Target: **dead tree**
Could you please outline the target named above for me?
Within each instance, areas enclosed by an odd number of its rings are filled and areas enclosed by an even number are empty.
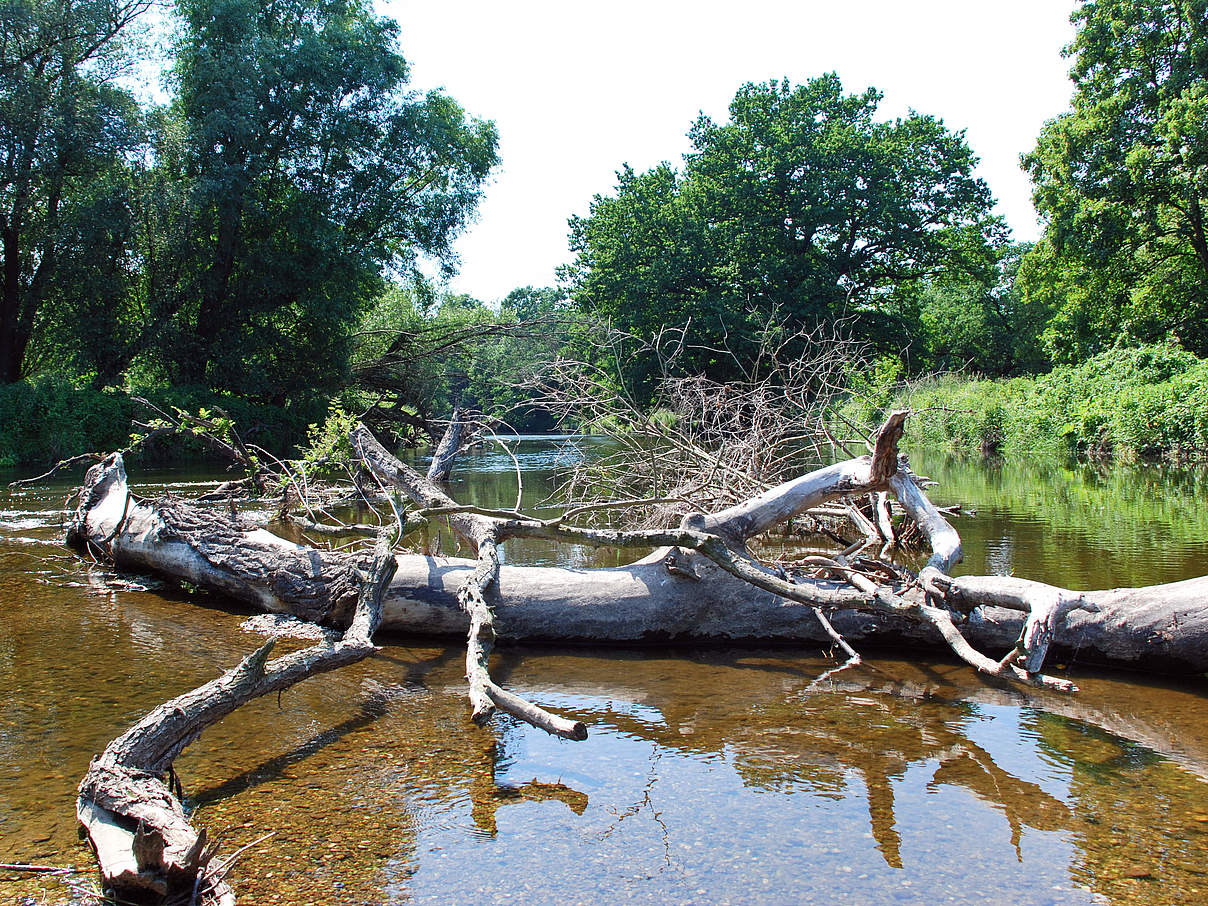
[[[295,544],[235,517],[168,498],[148,502],[133,497],[117,453],[89,471],[70,529],[71,542],[128,569],[149,570],[218,590],[262,609],[344,629],[342,639],[271,661],[267,645],[222,677],[168,702],[111,744],[81,782],[78,813],[97,851],[105,881],[116,889],[172,892],[195,885],[213,901],[230,901],[220,866],[188,822],[169,783],[172,762],[204,729],[248,700],[369,656],[376,628],[430,635],[465,634],[471,715],[481,724],[499,709],[566,739],[586,739],[587,727],[526,701],[492,681],[488,659],[495,640],[568,640],[626,643],[653,641],[793,641],[842,647],[853,663],[856,643],[948,648],[985,678],[1070,692],[1074,684],[1040,672],[1051,642],[1112,663],[1201,672],[1208,668],[1208,578],[1144,589],[1076,592],[1011,577],[950,577],[961,555],[960,538],[920,489],[896,451],[906,414],[898,411],[882,426],[871,454],[820,468],[709,513],[688,512],[674,528],[604,528],[581,524],[612,505],[594,501],[543,520],[517,510],[489,510],[461,505],[383,448],[363,425],[351,433],[353,451],[384,492],[405,494],[414,509],[399,514],[399,537],[433,519],[447,520],[474,558],[454,559],[391,552],[392,537],[380,532],[371,559],[367,553],[330,553]],[[753,539],[812,508],[870,494],[892,496],[928,539],[933,555],[918,576],[865,570],[850,550],[811,560],[808,573],[762,563],[750,553]],[[502,566],[497,549],[514,537],[536,537],[574,544],[656,548],[656,552],[624,568],[589,570]]]
[[[567,479],[565,492],[572,503],[588,503],[602,482],[630,499],[662,502],[631,507],[623,513],[626,522],[655,525],[693,510],[707,512],[738,503],[792,478],[805,451],[818,461],[852,454],[852,448],[827,427],[827,416],[837,395],[853,393],[848,380],[853,364],[863,360],[861,346],[843,334],[841,324],[783,336],[768,328],[757,337],[760,352],[750,361],[725,348],[708,351],[726,362],[737,376],[723,382],[684,372],[681,361],[690,350],[687,327],[666,327],[650,340],[601,326],[595,340],[612,366],[560,357],[550,362],[524,387],[534,405],[552,412],[565,426],[606,425],[616,451],[581,461]],[[637,390],[617,377],[635,357],[649,361],[656,375],[651,401],[640,399]],[[863,436],[857,443],[863,453]]]
[[[433,455],[426,477],[431,481],[442,481],[447,480],[452,470],[453,464],[461,446],[464,424],[460,407],[454,407],[446,429]]]

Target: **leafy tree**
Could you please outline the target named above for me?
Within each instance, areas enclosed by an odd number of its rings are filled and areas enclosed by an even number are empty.
[[[54,307],[94,308],[113,289],[121,289],[127,266],[128,219],[117,191],[128,154],[137,145],[137,108],[131,96],[110,82],[125,60],[122,38],[151,0],[8,0],[0,4],[0,301],[0,383],[15,383],[31,370],[28,355],[39,329],[48,320],[61,322],[67,313]]]
[[[357,345],[353,360],[353,408],[371,407],[368,420],[398,434],[430,433],[436,419],[445,417],[458,405],[498,415],[491,390],[508,376],[500,361],[500,351],[516,330],[515,318],[507,311],[501,315],[467,294],[451,294],[436,298],[429,287],[415,283],[389,286],[364,315],[356,331]]]
[[[917,114],[887,122],[874,118],[881,95],[873,89],[847,96],[837,76],[831,73],[797,87],[782,81],[742,86],[730,106],[730,121],[719,124],[702,115],[689,132],[693,147],[680,173],[666,163],[643,174],[622,168],[614,196],[596,196],[587,217],[571,219],[572,248],[578,256],[568,275],[578,304],[626,329],[651,337],[662,325],[692,323],[691,340],[699,346],[689,364],[722,379],[731,351],[754,356],[744,345],[773,317],[790,329],[848,318],[860,336],[886,348],[899,345],[895,307],[904,289],[942,274],[970,274],[992,281],[996,247],[1003,241],[1004,226],[989,214],[992,198],[984,183],[971,174],[976,160],[960,133],[949,132],[938,119]]]
[[[1026,295],[1019,276],[1021,264],[1031,247],[1025,243],[1013,243],[1002,248],[993,284],[962,274],[946,275],[923,285],[912,304],[902,303],[898,312],[908,321],[907,333],[919,339],[918,348],[904,350],[903,354],[914,371],[964,370],[991,377],[1012,376],[1046,370],[1050,361],[1039,336],[1052,312],[1044,299]],[[913,319],[906,316],[913,309]]]
[[[521,430],[542,430],[552,426],[552,416],[529,407],[525,381],[573,344],[576,356],[582,356],[587,333],[578,314],[568,308],[565,294],[559,289],[524,287],[509,292],[499,311],[466,294],[449,294],[433,299],[430,287],[414,284],[390,286],[363,317],[357,331],[353,391],[347,395],[347,406],[361,410],[371,406],[368,418],[380,427],[402,434],[427,431],[456,407],[477,412]]]
[[[513,317],[519,321],[532,321],[544,318],[559,317],[567,317],[571,315],[571,302],[565,290],[553,287],[535,288],[531,286],[515,288],[504,298],[501,307],[502,312]]]
[[[1047,234],[1023,257],[1018,274],[1018,287],[1025,304],[1033,310],[1048,313],[1048,317],[1039,325],[1036,335],[1047,357],[1055,364],[1078,364],[1113,347],[1126,335],[1124,322],[1130,307],[1130,289],[1134,281],[1133,272],[1136,262],[1128,255],[1119,255],[1098,262],[1094,267],[1075,256],[1062,253],[1055,248],[1052,235]]]
[[[137,270],[134,258],[136,226],[129,189],[142,167],[115,160],[105,171],[78,185],[59,207],[58,242],[63,251],[55,266],[49,294],[41,307],[25,360],[28,373],[55,372],[76,379],[85,378],[98,389],[115,383],[125,362],[123,353],[128,341],[123,334],[124,316],[137,283]]]
[[[180,28],[172,77],[175,99],[158,124],[156,155],[171,206],[149,199],[154,227],[144,237],[149,251],[143,298],[153,300],[141,334],[158,349],[177,380],[201,382],[278,402],[314,387],[330,387],[342,379],[351,348],[351,330],[364,306],[380,292],[384,270],[406,271],[423,255],[453,267],[452,241],[478,202],[487,174],[497,161],[494,125],[469,118],[451,98],[436,92],[422,96],[406,91],[407,65],[396,49],[398,25],[373,14],[370,4],[359,0],[177,0]]]
[[[1204,221],[1208,171],[1208,4],[1203,0],[1085,0],[1072,16],[1079,29],[1068,51],[1075,90],[1071,111],[1047,123],[1025,164],[1034,180],[1036,206],[1047,221],[1046,241],[1037,247],[1033,276],[1045,275],[1031,291],[1049,293],[1057,308],[1047,336],[1056,359],[1070,361],[1100,351],[1118,341],[1143,342],[1173,334],[1193,352],[1208,355],[1208,229]]]

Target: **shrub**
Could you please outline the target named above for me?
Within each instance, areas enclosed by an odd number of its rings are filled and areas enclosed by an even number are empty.
[[[117,450],[129,444],[133,419],[148,420],[151,415],[132,398],[139,395],[165,410],[179,408],[193,413],[203,408],[224,410],[233,420],[244,439],[276,452],[285,452],[304,440],[308,426],[324,416],[327,400],[319,397],[291,401],[281,408],[197,387],[151,388],[145,391],[89,388],[57,375],[45,375],[0,387],[0,466],[47,465],[80,453]],[[175,437],[150,443],[141,455],[153,460],[164,461],[208,455],[209,450],[200,440]]]
[[[922,379],[901,387],[885,408],[907,406],[916,411],[908,434],[922,444],[969,452],[1050,450],[1088,455],[1151,458],[1208,459],[1208,362],[1169,344],[1106,351],[1078,365],[1059,366],[1043,376],[995,380],[949,375]],[[847,415],[865,415],[867,398],[849,403]],[[869,425],[875,418],[862,418]]]

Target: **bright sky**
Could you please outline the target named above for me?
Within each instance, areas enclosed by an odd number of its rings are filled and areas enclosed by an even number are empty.
[[[1072,89],[1060,50],[1074,37],[1069,18],[1075,0],[782,0],[729,0],[612,0],[608,3],[542,0],[514,3],[483,0],[378,0],[378,11],[400,20],[403,52],[412,65],[413,88],[443,87],[475,117],[494,119],[499,130],[502,163],[472,225],[456,245],[463,266],[448,288],[494,302],[516,287],[553,285],[555,266],[568,260],[567,217],[586,213],[592,196],[613,189],[616,170],[626,161],[640,172],[665,160],[678,165],[689,146],[685,133],[699,112],[725,121],[729,101],[741,83],[787,77],[796,84],[833,69],[850,93],[875,85],[885,95],[879,113],[889,119],[913,110],[942,118],[949,128],[966,130],[968,143],[981,159],[980,170],[1017,239],[1035,239],[1038,229],[1019,155],[1032,148],[1042,123],[1067,108]]]

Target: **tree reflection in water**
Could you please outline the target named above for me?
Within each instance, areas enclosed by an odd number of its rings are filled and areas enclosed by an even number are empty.
[[[295,896],[317,896],[337,880],[353,898],[390,902],[504,893],[517,884],[534,901],[555,899],[570,885],[663,901],[691,900],[696,889],[748,893],[769,860],[798,880],[846,864],[861,867],[862,890],[891,889],[894,875],[913,879],[920,903],[980,883],[972,853],[995,874],[995,894],[1028,900],[1036,891],[1020,879],[1036,875],[1066,883],[1052,902],[1091,902],[1095,892],[1121,904],[1153,900],[1155,886],[1181,891],[1194,903],[1208,842],[1203,781],[1165,757],[1077,721],[1073,708],[1109,724],[1113,719],[1150,742],[1178,733],[1165,719],[1199,723],[1198,696],[1149,688],[1141,717],[1108,709],[1124,686],[1087,679],[1080,701],[1037,699],[972,681],[957,667],[884,661],[811,686],[828,662],[777,652],[705,652],[686,658],[639,653],[608,656],[504,650],[495,669],[502,681],[591,715],[595,732],[585,745],[571,746],[502,720],[487,732],[465,729],[458,648],[416,659],[388,649],[361,680],[363,712],[244,773],[196,794],[206,823],[229,826],[235,816],[279,831],[265,852],[249,856],[239,887],[255,901],[284,889]],[[828,801],[844,816],[863,809],[881,872],[861,852],[858,837],[809,816]],[[835,835],[827,860],[786,841],[807,826],[809,837]],[[405,684],[382,681],[410,663]],[[266,875],[287,857],[296,873]],[[1196,751],[1171,751],[1194,769]],[[950,839],[972,825],[976,838]],[[1156,695],[1175,707],[1154,707]]]

